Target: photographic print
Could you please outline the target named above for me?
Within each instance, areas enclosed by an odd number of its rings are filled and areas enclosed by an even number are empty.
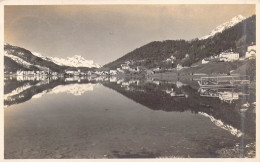
[[[3,77],[4,159],[149,159],[190,158],[256,158],[256,4],[67,4],[33,5],[21,4],[5,4],[3,8],[4,43],[3,52]]]

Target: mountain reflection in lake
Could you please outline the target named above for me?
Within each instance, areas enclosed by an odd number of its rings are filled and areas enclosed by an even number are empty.
[[[196,83],[176,81],[172,82],[149,79],[137,79],[109,77],[81,78],[5,78],[4,96],[5,114],[4,148],[5,158],[9,159],[38,158],[146,158],[169,157],[243,157],[247,155],[250,144],[255,142],[255,94],[246,89],[200,89],[196,87]],[[222,152],[229,152],[228,155]]]

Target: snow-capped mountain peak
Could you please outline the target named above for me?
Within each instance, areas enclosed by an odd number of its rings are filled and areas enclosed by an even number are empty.
[[[83,57],[79,55],[75,55],[71,57],[67,57],[65,60],[64,58],[52,57],[44,56],[39,53],[35,52],[33,52],[34,55],[39,57],[45,60],[54,62],[56,64],[62,66],[80,67],[91,67],[89,68],[94,67],[98,68],[101,66],[97,64],[95,64],[93,60],[87,60]]]
[[[209,38],[214,36],[215,34],[220,33],[229,28],[244,20],[245,19],[246,19],[245,17],[241,15],[238,15],[234,17],[229,21],[224,23],[218,26],[213,30],[212,30],[210,34],[205,36],[199,39],[201,40]]]

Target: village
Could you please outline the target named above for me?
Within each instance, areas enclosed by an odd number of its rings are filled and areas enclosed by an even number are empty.
[[[223,52],[218,55],[213,56],[202,59],[200,62],[192,65],[190,67],[184,66],[180,63],[178,63],[176,67],[167,69],[163,68],[159,66],[149,69],[147,69],[141,66],[136,66],[135,64],[137,61],[132,60],[124,62],[118,68],[114,69],[106,69],[102,68],[102,67],[97,69],[86,71],[82,71],[79,69],[75,69],[71,70],[71,69],[66,70],[62,73],[57,73],[59,72],[51,71],[48,67],[47,70],[37,71],[27,71],[19,70],[15,73],[9,73],[18,77],[23,77],[27,76],[27,78],[43,76],[69,77],[80,76],[95,76],[93,77],[102,76],[106,76],[129,75],[138,75],[143,74],[148,76],[153,74],[158,73],[165,71],[173,71],[177,72],[182,70],[183,69],[187,69],[191,67],[196,67],[200,65],[208,64],[209,63],[228,62],[241,61],[246,60],[255,59],[256,55],[256,45],[251,45],[253,46],[248,46],[247,51],[244,57],[239,57],[239,53],[231,51],[233,50],[231,49]],[[176,60],[176,57],[172,56],[163,61],[163,62],[167,63],[174,64]],[[183,59],[187,59],[189,56],[187,53]]]
[[[247,51],[244,57],[239,57],[239,53],[231,51],[233,50],[231,49],[230,51],[226,51],[219,54],[220,55],[213,56],[206,58],[205,57],[202,61],[202,64],[206,64],[210,62],[231,62],[239,60],[241,61],[247,59],[255,59],[256,55],[256,45],[252,45],[254,46],[248,46]]]

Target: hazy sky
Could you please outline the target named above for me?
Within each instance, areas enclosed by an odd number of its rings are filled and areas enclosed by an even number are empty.
[[[212,29],[239,14],[248,17],[255,13],[255,5],[96,5],[50,6],[5,6],[4,11],[5,43],[23,47],[31,51],[38,52],[46,56],[66,58],[75,55],[80,55],[87,59],[102,65],[112,61],[141,46],[152,41],[183,39],[188,40],[209,34]]]

